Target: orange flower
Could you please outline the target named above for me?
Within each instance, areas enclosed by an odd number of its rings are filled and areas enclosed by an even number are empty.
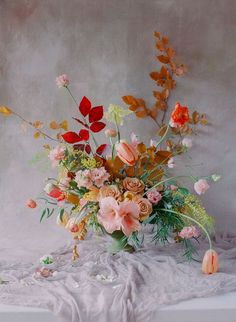
[[[117,200],[119,200],[121,196],[121,194],[117,185],[104,185],[104,186],[100,188],[99,194],[99,198],[112,197]]]
[[[139,219],[141,222],[148,218],[149,216],[152,212],[152,205],[148,199],[147,198],[143,198],[139,195],[136,195],[133,199],[133,200],[139,207],[140,211],[139,215]]]
[[[126,164],[130,166],[133,166],[136,162],[138,159],[138,155],[135,149],[125,141],[119,141],[121,142],[116,144],[116,148],[117,156]]]
[[[175,106],[175,108],[172,113],[171,116],[171,118],[170,125],[174,127],[177,125],[182,126],[187,122],[188,122],[190,118],[189,119],[188,107],[181,106],[180,103],[177,103]]]
[[[143,193],[144,189],[144,183],[140,180],[137,178],[130,177],[126,177],[123,181],[123,185],[124,189],[135,194]]]
[[[34,200],[30,199],[26,201],[26,206],[30,208],[36,208],[37,204]]]
[[[206,252],[203,259],[202,265],[202,269],[203,273],[208,274],[212,274],[217,272],[219,268],[219,264],[218,255],[214,250],[211,249],[207,251]]]

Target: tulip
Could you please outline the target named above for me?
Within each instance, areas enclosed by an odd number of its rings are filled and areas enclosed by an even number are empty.
[[[219,264],[218,255],[213,249],[209,249],[205,254],[202,263],[202,272],[206,274],[212,274],[217,272],[219,268]]]
[[[36,208],[37,204],[34,200],[30,199],[26,201],[26,206],[30,208]]]
[[[136,162],[138,158],[138,155],[135,149],[125,141],[120,141],[120,142],[116,144],[116,148],[117,156],[126,164],[130,166],[133,166]]]

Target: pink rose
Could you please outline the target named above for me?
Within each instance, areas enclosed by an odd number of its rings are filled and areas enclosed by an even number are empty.
[[[138,219],[140,210],[138,206],[135,202],[131,201],[124,201],[119,204],[113,197],[107,197],[100,200],[100,210],[98,216],[98,220],[100,224],[102,224],[108,233],[112,233],[117,230],[122,230],[126,236],[129,236],[131,233],[140,229],[140,224]]]
[[[76,173],[75,180],[79,188],[82,187],[90,188],[93,184],[91,171],[89,170],[83,170],[85,171],[80,170]]]
[[[196,192],[196,193],[200,195],[205,193],[209,188],[210,187],[205,179],[200,179],[194,184],[194,188]]]
[[[104,167],[100,167],[102,168],[96,168],[91,170],[91,178],[94,184],[98,187],[102,187],[105,181],[107,181],[110,175],[106,170]]]
[[[56,84],[59,88],[63,87],[67,87],[69,84],[69,80],[67,75],[65,74],[61,75],[56,78]]]
[[[153,189],[151,190],[147,193],[147,197],[150,202],[154,204],[156,204],[162,199],[162,195],[160,193],[157,189]]]
[[[194,237],[195,238],[199,237],[199,233],[198,229],[194,226],[190,226],[188,227],[184,227],[179,234],[180,237],[184,239],[189,239]]]
[[[59,164],[59,161],[63,160],[65,156],[65,148],[63,147],[57,146],[57,147],[50,151],[49,154],[49,158],[52,162],[52,166],[55,167]]]

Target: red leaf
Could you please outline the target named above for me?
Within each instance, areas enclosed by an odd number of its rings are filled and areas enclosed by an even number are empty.
[[[89,154],[91,153],[91,146],[90,145],[86,145],[85,147],[85,151]]]
[[[84,149],[85,145],[83,144],[77,144],[73,145],[73,148],[76,150],[84,151]]]
[[[92,123],[96,121],[98,121],[102,119],[103,115],[103,106],[97,106],[93,108],[92,108],[89,113],[89,122]]]
[[[107,146],[107,144],[103,144],[99,146],[96,151],[97,154],[100,155],[103,153]]]
[[[86,142],[89,138],[89,131],[85,129],[81,129],[79,133],[80,140],[85,140]]]
[[[79,109],[81,113],[84,117],[88,115],[90,110],[92,106],[90,101],[89,101],[87,97],[84,96],[80,103],[79,108]]]
[[[81,138],[77,133],[69,131],[70,132],[67,132],[61,135],[66,142],[69,143],[73,144],[74,143],[81,141]]]
[[[105,123],[101,122],[95,122],[91,124],[90,129],[91,131],[96,132],[100,132],[106,125]]]
[[[79,119],[77,118],[72,118],[75,120],[79,123],[85,127],[89,128],[88,127],[88,125],[83,122]]]

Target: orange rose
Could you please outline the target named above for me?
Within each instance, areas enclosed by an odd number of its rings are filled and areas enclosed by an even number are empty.
[[[139,206],[140,210],[139,220],[142,221],[143,221],[149,217],[149,216],[152,212],[152,205],[148,199],[140,197],[138,195],[134,197],[133,201]]]
[[[115,147],[116,148],[117,156],[126,164],[130,166],[133,166],[136,162],[138,159],[138,155],[135,149],[125,141],[120,141],[120,143],[117,143]]]
[[[99,193],[99,198],[112,197],[117,200],[120,198],[121,194],[117,186],[118,185],[105,185],[101,187]]]
[[[170,124],[173,126],[177,125],[182,126],[187,122],[188,122],[190,118],[189,119],[188,107],[181,106],[180,103],[177,103],[175,106],[175,108],[172,113],[171,116],[171,120]]]
[[[125,190],[132,192],[136,194],[143,193],[144,189],[144,183],[140,180],[138,178],[126,177],[123,181],[123,186]]]

